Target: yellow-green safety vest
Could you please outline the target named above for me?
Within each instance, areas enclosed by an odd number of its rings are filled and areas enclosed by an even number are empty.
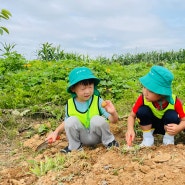
[[[74,98],[70,98],[67,103],[67,113],[69,117],[72,116],[76,116],[80,121],[86,128],[89,128],[90,124],[90,121],[93,116],[97,115],[101,115],[99,108],[99,96],[94,95],[93,94],[92,99],[89,106],[88,105],[88,109],[84,112],[80,112],[77,108],[75,104]]]
[[[160,119],[161,119],[166,111],[170,109],[170,110],[174,110],[175,109],[175,105],[174,107],[175,104],[173,105],[169,103],[167,107],[165,109],[161,110],[156,109],[153,104],[152,102],[148,102],[144,96],[144,105],[148,106],[152,111],[155,116]],[[172,95],[174,102],[176,101],[176,96],[174,95]]]

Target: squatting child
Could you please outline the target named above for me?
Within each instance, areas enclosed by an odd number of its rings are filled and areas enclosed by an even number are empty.
[[[72,70],[69,75],[69,85],[67,88],[67,92],[71,94],[72,96],[67,102],[65,109],[65,118],[63,122],[57,127],[55,131],[50,134],[47,138],[47,140],[52,138],[53,142],[56,141],[57,136],[65,130],[66,135],[68,140],[68,146],[61,150],[61,152],[66,153],[70,152],[73,150],[81,150],[83,145],[95,145],[101,143],[106,147],[119,146],[118,142],[115,139],[114,135],[111,133],[109,125],[108,120],[112,123],[116,123],[118,120],[118,115],[116,110],[113,104],[110,100],[105,100],[104,103],[107,104],[103,108],[102,105],[103,100],[100,96],[100,92],[97,90],[97,86],[101,80],[94,76],[94,75],[90,69],[86,67],[77,67]]]
[[[163,144],[166,145],[170,144],[174,144],[174,136],[181,131],[185,129],[185,113],[180,99],[176,95],[172,94],[172,89],[171,85],[174,78],[173,74],[166,68],[161,66],[153,66],[149,73],[139,79],[143,87],[142,94],[138,98],[134,105],[130,114],[128,118],[127,124],[126,141],[129,142],[129,139],[132,138],[132,142],[135,138],[134,126],[136,118],[138,118],[140,127],[141,127],[143,134],[143,140],[140,146],[145,147],[152,146],[154,143],[154,138],[153,134],[160,134],[164,135],[163,138]]]

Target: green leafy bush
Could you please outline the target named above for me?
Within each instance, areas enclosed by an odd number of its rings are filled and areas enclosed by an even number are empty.
[[[21,109],[28,108],[31,110],[28,115],[38,115],[39,112],[46,117],[53,117],[60,119],[63,115],[64,106],[67,100],[71,96],[65,91],[68,83],[68,74],[74,67],[85,66],[90,68],[94,73],[101,80],[98,88],[103,99],[110,99],[115,103],[120,115],[128,113],[139,93],[141,93],[142,88],[139,82],[139,78],[148,72],[153,64],[153,63],[144,62],[134,63],[127,65],[123,65],[119,62],[109,62],[108,64],[102,59],[103,63],[99,62],[102,60],[93,60],[89,61],[63,60],[48,62],[44,62],[36,60],[25,62],[25,60],[15,53],[10,52],[9,56],[4,59],[0,59],[0,69],[1,73],[0,78],[1,78],[0,85],[0,94],[2,98],[0,100],[0,107],[3,109]],[[174,93],[178,95],[184,102],[184,94],[185,88],[183,75],[184,77],[185,64],[181,62],[167,63],[169,62],[157,63],[168,68],[174,73],[175,77],[173,84]],[[34,112],[34,107],[39,107],[39,110]],[[183,53],[180,51],[179,55]]]
[[[3,56],[7,57],[5,59],[1,59],[0,62],[0,68],[1,74],[4,74],[10,72],[17,72],[18,70],[22,70],[24,67],[25,62],[26,64],[26,59],[21,56],[21,54],[19,54],[16,52],[12,52]]]

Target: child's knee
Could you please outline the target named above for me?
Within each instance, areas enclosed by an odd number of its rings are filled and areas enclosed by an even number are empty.
[[[101,127],[102,125],[107,124],[107,122],[105,118],[101,116],[100,116],[96,115],[98,116],[93,116],[91,119],[91,126],[97,127]]]
[[[75,116],[72,116],[68,117],[65,121],[65,128],[68,128],[73,126],[80,122],[78,118]]]
[[[163,117],[164,123],[165,124],[174,123],[179,124],[180,120],[176,111],[174,110],[170,110],[166,111]]]
[[[148,106],[141,106],[136,114],[137,117],[139,121],[139,124],[145,126],[151,124],[152,124],[152,119],[153,121],[154,116],[151,110]]]
[[[148,106],[141,106],[138,110],[138,112],[136,114],[138,118],[141,118],[147,116],[152,116],[153,114],[151,110]]]

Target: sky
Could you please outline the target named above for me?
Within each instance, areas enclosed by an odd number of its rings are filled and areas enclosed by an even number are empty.
[[[29,60],[36,59],[38,50],[42,49],[42,44],[48,42],[54,47],[60,46],[60,49],[66,52],[87,55],[92,58],[101,57],[111,57],[114,55],[123,55],[128,53],[135,54],[143,52],[158,51],[162,52],[167,51],[177,51],[181,49],[185,49],[185,0],[92,0],[28,0],[0,0],[0,9],[6,9],[10,11],[12,15],[9,20],[1,20],[0,25],[9,29],[9,34],[4,33],[0,38],[0,43],[12,44],[16,44],[15,50]]]

